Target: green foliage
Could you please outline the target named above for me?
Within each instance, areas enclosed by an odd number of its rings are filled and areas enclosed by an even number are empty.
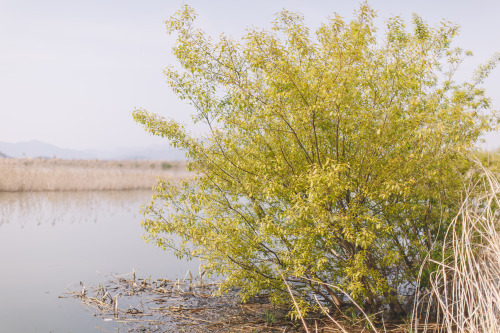
[[[163,170],[167,170],[172,168],[172,165],[170,163],[166,162],[162,162],[161,165],[161,166]]]
[[[413,292],[421,262],[456,212],[462,177],[468,165],[464,156],[471,151],[481,134],[493,127],[491,119],[484,111],[490,103],[478,85],[495,63],[483,67],[471,84],[453,82],[453,74],[459,64],[469,53],[450,45],[459,28],[446,22],[431,28],[418,15],[413,18],[413,32],[408,32],[403,21],[398,16],[388,20],[384,40],[378,38],[373,23],[374,11],[364,3],[350,23],[336,15],[311,34],[300,15],[284,11],[278,14],[271,30],[250,29],[239,42],[222,35],[216,42],[194,27],[195,12],[187,6],[166,22],[169,34],[177,33],[177,43],[173,50],[183,70],[168,67],[165,72],[169,85],[181,98],[189,101],[196,110],[193,120],[208,125],[208,132],[200,137],[191,136],[181,124],[140,109],[134,110],[134,118],[150,132],[169,139],[172,145],[186,149],[189,169],[197,173],[197,180],[177,186],[166,182],[158,183],[153,203],[145,209],[146,219],[143,223],[149,238],[159,246],[174,248],[179,256],[200,257],[208,273],[226,276],[226,286],[240,286],[244,298],[257,293],[268,293],[275,303],[287,302],[289,298],[281,273],[293,289],[302,311],[314,308],[314,294],[325,304],[338,307],[348,303],[348,299],[327,284],[338,286],[371,313],[388,308],[394,314],[404,314],[403,294]]]

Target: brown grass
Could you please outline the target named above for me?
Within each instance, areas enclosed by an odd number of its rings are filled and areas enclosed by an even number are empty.
[[[14,159],[8,158],[0,160],[0,192],[31,191],[77,191],[100,190],[118,190],[151,189],[157,182],[157,177],[172,179],[188,178],[192,175],[186,171],[186,166],[184,162],[149,161],[135,161],[131,160],[119,161],[93,160],[30,159]]]
[[[413,322],[418,323],[419,315],[423,317],[425,330],[413,330],[417,332],[455,333],[487,333],[500,332],[500,216],[499,212],[500,202],[500,184],[497,177],[483,166],[483,176],[478,182],[470,187],[463,201],[461,209],[448,230],[443,244],[442,257],[438,260],[428,259],[438,267],[430,276],[431,289],[423,291],[415,305]],[[437,317],[438,327],[428,327],[429,315]]]

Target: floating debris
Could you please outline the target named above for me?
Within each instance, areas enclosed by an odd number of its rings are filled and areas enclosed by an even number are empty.
[[[105,285],[87,286],[81,283],[82,290],[67,293],[60,297],[79,299],[82,304],[93,311],[95,316],[101,317],[103,321],[121,324],[120,328],[133,332],[301,332],[302,328],[299,323],[292,323],[286,316],[288,309],[276,307],[270,304],[268,298],[264,296],[254,298],[246,303],[241,303],[237,290],[230,291],[222,296],[215,296],[216,292],[220,286],[220,282],[197,281],[189,271],[184,280],[155,279],[157,280],[136,278],[135,271],[128,274],[112,277]]]
[[[105,283],[107,284],[87,287],[81,282],[81,288],[58,297],[78,299],[85,306],[106,322],[113,322],[117,324],[120,332],[190,332],[194,333],[229,332],[279,332],[283,333],[304,332],[301,322],[292,322],[287,315],[290,309],[271,304],[267,296],[257,296],[242,304],[237,290],[231,290],[221,296],[215,296],[221,284],[217,281],[208,281],[194,278],[189,272],[184,279],[146,279],[136,278],[135,272],[113,277]],[[305,318],[309,327],[313,327],[314,333],[330,333],[345,332],[322,313],[314,313]],[[380,332],[402,333],[408,331],[408,325],[401,322],[382,322]],[[351,333],[368,331],[361,323],[346,325]]]

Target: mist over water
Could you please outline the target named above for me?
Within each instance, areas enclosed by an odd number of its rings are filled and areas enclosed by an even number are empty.
[[[144,233],[141,224],[140,205],[149,203],[152,191],[111,191],[107,192],[30,192],[0,193],[0,264],[1,270],[0,299],[0,332],[100,332],[104,330],[119,331],[119,324],[104,321],[94,316],[92,311],[84,308],[78,300],[58,298],[67,291],[81,290],[80,282],[87,286],[96,286],[107,281],[111,276],[128,273],[135,269],[139,277],[170,278],[183,277],[188,270],[197,272],[199,263],[180,261],[171,253],[157,248],[152,244],[148,244],[140,237]]]

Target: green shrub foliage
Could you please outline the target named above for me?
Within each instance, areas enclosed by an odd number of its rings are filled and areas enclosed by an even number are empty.
[[[329,307],[341,307],[349,303],[345,295],[327,284],[339,287],[371,313],[386,309],[396,315],[405,313],[404,295],[413,293],[421,263],[456,211],[463,173],[467,166],[464,156],[471,151],[481,134],[492,128],[492,118],[485,112],[490,102],[479,85],[494,65],[494,60],[480,68],[470,83],[456,83],[452,77],[459,64],[469,53],[450,45],[458,27],[446,22],[432,28],[416,15],[410,30],[398,16],[387,20],[384,37],[376,35],[373,10],[364,3],[349,23],[336,14],[311,34],[300,15],[286,11],[278,13],[271,30],[249,29],[244,37],[237,41],[223,35],[215,41],[194,26],[196,13],[187,6],[166,22],[169,33],[178,35],[173,51],[182,67],[168,67],[165,72],[169,85],[180,98],[189,101],[196,111],[192,119],[206,125],[207,132],[200,136],[191,135],[182,124],[137,108],[133,117],[150,132],[169,139],[172,145],[186,149],[190,169],[197,174],[196,180],[176,185],[161,181],[158,185],[153,201],[145,210],[146,218],[143,224],[149,238],[162,248],[174,248],[179,256],[200,257],[206,271],[226,277],[225,286],[239,286],[244,298],[259,293],[268,293],[275,302],[286,302],[289,297],[281,276],[291,285],[302,312],[315,305],[314,296]]]

